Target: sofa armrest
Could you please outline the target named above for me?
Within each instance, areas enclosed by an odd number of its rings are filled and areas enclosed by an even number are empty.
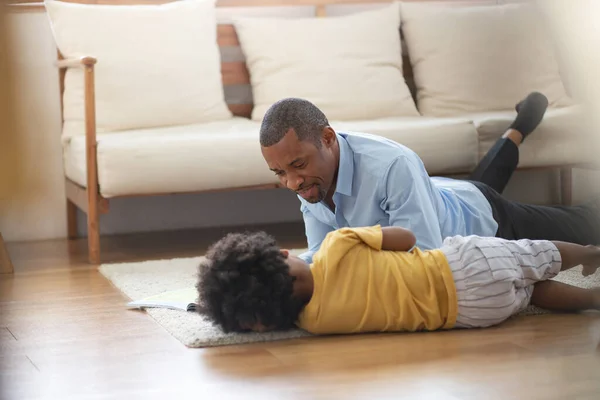
[[[76,58],[60,59],[54,63],[61,70],[72,68],[82,68],[84,71],[84,97],[85,123],[86,143],[87,169],[87,178],[88,188],[97,189],[96,158],[96,148],[97,144],[96,135],[96,120],[95,97],[95,65],[97,61],[96,57],[86,56]],[[61,93],[64,86],[64,71],[61,71]]]
[[[93,67],[97,62],[97,58],[90,56],[82,56],[84,57],[65,59],[61,59],[56,62],[56,66],[59,68],[78,68]]]
[[[95,95],[95,65],[97,61],[96,57],[86,56],[81,57],[57,60],[55,64],[61,70],[61,93],[64,86],[64,69],[75,68],[82,68],[84,76],[84,99],[86,146],[87,170],[87,184],[88,192],[97,192],[98,188],[96,154],[97,141],[96,134],[96,118]]]
[[[81,57],[68,59],[59,59],[55,64],[61,71],[61,93],[64,86],[64,74],[66,69],[73,68],[82,68],[84,76],[84,98],[85,120],[86,150],[87,196],[88,204],[87,208],[88,220],[88,232],[90,235],[88,239],[88,244],[90,251],[90,258],[95,263],[99,258],[99,232],[98,228],[100,208],[99,203],[102,199],[99,188],[97,165],[96,111],[95,100],[95,65],[97,61],[96,57],[85,56]],[[76,203],[75,199],[69,198]]]

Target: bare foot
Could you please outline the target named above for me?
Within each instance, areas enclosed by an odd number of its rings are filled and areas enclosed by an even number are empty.
[[[595,273],[599,266],[587,265],[583,265],[582,274],[582,275],[587,277],[588,276],[592,275]]]
[[[587,248],[595,250],[595,254],[589,259],[589,263],[583,263],[582,276],[588,276],[594,274],[600,266],[600,253],[598,253],[599,247],[592,245],[586,245]]]

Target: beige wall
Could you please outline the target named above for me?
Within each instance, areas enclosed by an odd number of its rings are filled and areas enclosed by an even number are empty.
[[[553,29],[553,34],[559,51],[567,62],[565,66],[569,74],[569,82],[573,92],[589,106],[588,122],[591,129],[598,131],[600,126],[600,0],[543,0],[545,14]],[[595,136],[597,146],[600,142],[600,133]]]
[[[65,212],[61,166],[61,149],[59,139],[60,122],[57,73],[50,61],[55,52],[51,39],[50,31],[43,14],[20,13],[8,15],[6,27],[8,34],[7,39],[10,50],[11,81],[13,90],[11,98],[14,127],[2,127],[2,167],[0,171],[0,228],[6,241],[13,240],[58,237],[65,235],[65,224],[60,222],[65,220]]]
[[[563,65],[568,75],[569,86],[573,93],[587,108],[586,118],[585,122],[591,132],[589,145],[600,151],[600,6],[600,0],[535,0],[544,6],[543,10],[552,28],[553,36],[557,44],[557,48],[561,57],[565,61]],[[600,193],[600,171],[581,171],[577,176],[577,194],[579,199],[583,199],[587,196]]]
[[[6,241],[34,240],[66,237],[66,212],[60,138],[60,104],[58,80],[58,71],[52,66],[57,54],[48,21],[44,12],[10,13],[7,17],[7,25],[11,47],[12,80],[14,95],[10,101],[14,103],[16,129],[8,127],[6,119],[2,121],[0,148],[0,230]],[[121,199],[111,201],[111,213],[101,218],[101,232],[107,234],[213,226],[297,220],[301,219],[298,201],[292,194],[282,190],[260,191]],[[84,215],[80,213],[80,232],[85,233]]]
[[[10,40],[16,50],[13,55],[15,95],[14,99],[16,127],[11,129],[5,117],[1,122],[0,161],[0,230],[7,241],[47,239],[66,236],[65,206],[60,143],[60,123],[57,70],[52,66],[56,53],[48,21],[42,12],[10,14],[9,18]],[[247,224],[265,222],[300,220],[299,205],[293,194],[283,190],[260,191],[123,199],[111,201],[111,212],[100,220],[102,234],[187,228],[206,226]],[[553,174],[517,173],[506,192],[507,196],[524,201],[541,202],[552,200],[556,183]],[[578,188],[590,189],[589,180],[578,180]],[[85,226],[81,218],[80,231],[85,232]],[[575,39],[578,33],[574,31],[570,33]],[[591,2],[597,0],[581,0]]]

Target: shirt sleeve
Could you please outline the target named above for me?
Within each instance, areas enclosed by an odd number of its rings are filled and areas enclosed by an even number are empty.
[[[388,214],[390,226],[399,226],[411,230],[416,236],[416,247],[427,250],[441,247],[443,241],[429,177],[424,167],[416,165],[413,161],[405,157],[399,157],[391,164],[381,183],[383,194],[382,208]]]
[[[301,208],[305,225],[305,229],[308,246],[308,251],[297,256],[308,263],[312,263],[312,259],[314,255],[320,248],[323,241],[328,233],[335,229],[331,226],[320,221],[310,212],[308,208],[303,205]]]
[[[338,231],[340,235],[344,237],[346,240],[350,240],[359,241],[364,243],[375,250],[381,250],[383,238],[382,229],[380,225],[373,226],[362,227],[352,228],[343,228]]]

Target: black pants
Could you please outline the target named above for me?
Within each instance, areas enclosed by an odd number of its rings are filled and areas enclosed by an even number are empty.
[[[600,244],[600,219],[598,201],[591,202],[587,205],[575,206],[545,206],[529,205],[505,199],[501,194],[517,166],[519,158],[519,149],[510,139],[500,139],[489,151],[472,173],[469,179],[484,195],[491,205],[494,218],[499,226],[495,236],[511,240],[524,239],[536,239],[555,240],[575,243],[583,245],[591,244],[596,245]]]

